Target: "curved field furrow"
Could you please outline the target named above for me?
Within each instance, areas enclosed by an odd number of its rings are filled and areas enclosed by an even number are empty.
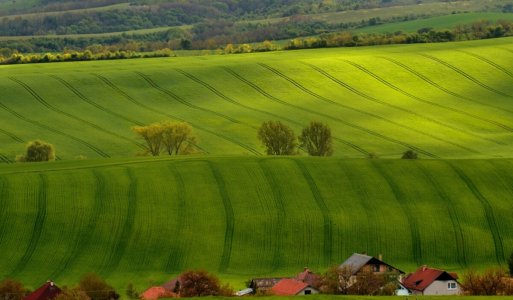
[[[95,183],[97,192],[95,196],[94,203],[89,219],[84,227],[76,230],[80,233],[75,241],[72,250],[68,251],[66,256],[59,265],[57,269],[50,275],[50,278],[54,279],[59,277],[68,270],[72,270],[86,249],[85,245],[89,245],[92,241],[92,237],[102,209],[102,197],[106,182],[96,170],[92,170],[96,181]]]
[[[249,110],[254,111],[263,112],[261,111],[242,104],[227,96],[209,84],[195,76],[181,69],[174,69],[178,72],[188,78],[201,85],[209,90],[220,98],[224,100],[237,106],[242,107]],[[254,129],[258,129],[258,128],[249,124],[242,123]]]
[[[419,54],[419,55],[432,60],[449,68],[463,76],[478,85],[492,92],[505,97],[512,98],[513,98],[513,96],[505,93],[487,85],[457,67],[446,62],[438,58],[428,54],[422,53],[423,54]]]
[[[257,128],[248,124],[226,115],[194,104],[179,96],[173,92],[167,89],[161,87],[154,82],[149,76],[144,74],[140,72],[135,72],[140,76],[148,83],[154,88],[170,96],[179,102],[191,108],[211,114],[215,115],[230,122],[247,126],[254,129]],[[183,73],[179,70],[175,70],[178,72],[190,79],[192,78]],[[192,79],[196,82],[198,81]]]
[[[83,145],[92,150],[101,156],[106,158],[110,156],[102,150],[83,140],[74,136],[53,128],[41,123],[37,121],[32,120],[22,115],[11,109],[2,103],[0,101],[0,107],[15,117],[26,122],[59,135],[60,135],[73,140]]]
[[[472,180],[458,167],[452,163],[448,163],[450,167],[454,170],[459,177],[465,184],[472,193],[479,201],[482,205],[484,212],[486,218],[494,241],[496,258],[498,263],[501,264],[505,262],[505,258],[503,244],[495,218],[492,207],[486,198],[479,190]]]
[[[234,213],[230,198],[223,177],[218,168],[213,162],[207,161],[213,175],[218,186],[219,192],[223,202],[223,206],[225,211],[226,224],[224,244],[223,251],[219,268],[219,272],[224,273],[228,269],[230,261],[234,231],[235,224],[234,219]]]
[[[94,74],[91,74],[96,77],[102,81],[108,86],[126,99],[138,106],[157,114],[170,118],[183,122],[186,122],[186,120],[170,114],[165,112],[160,111],[142,103],[138,101],[126,93],[105,77],[101,75],[92,73]],[[197,145],[195,145],[195,149],[196,148],[202,152],[208,154],[209,152]]]
[[[194,106],[177,95],[170,91],[157,85],[153,80],[146,75],[140,72],[134,72],[137,74],[147,82],[150,86],[159,91],[167,95],[185,105],[190,107],[194,107]],[[226,136],[204,128],[197,127],[205,131],[215,135],[226,140],[238,145],[256,155],[262,155],[259,151],[251,147],[236,140]],[[203,109],[198,107],[198,109],[203,110],[209,113],[209,110]]]
[[[10,277],[14,277],[20,273],[26,268],[36,249],[38,245],[46,218],[47,211],[46,207],[47,203],[46,195],[47,191],[47,184],[46,179],[44,174],[39,174],[39,189],[37,203],[37,211],[34,220],[33,230],[31,231],[31,235],[26,249],[23,255],[19,260],[9,276]]]
[[[7,136],[15,141],[19,143],[24,143],[25,141],[19,137],[12,133],[0,128],[0,133],[1,133]]]
[[[470,52],[463,50],[459,50],[457,51],[466,54],[484,62],[490,65],[504,73],[513,78],[513,72],[486,58],[480,55]]]
[[[20,80],[14,77],[9,77],[9,79],[15,82],[25,89],[28,93],[32,95],[36,100],[48,109],[65,116],[69,118],[87,125],[97,130],[105,133],[133,144],[141,148],[145,148],[143,145],[133,140],[115,133],[86,120],[64,111],[50,104],[46,101],[37,93],[29,86]]]
[[[415,146],[411,145],[407,143],[387,136],[382,134],[360,126],[345,121],[341,119],[330,116],[319,112],[315,112],[311,111],[311,112],[324,117],[328,118],[346,125],[353,128],[363,131],[372,135],[393,143],[404,146],[404,147],[415,150],[420,153],[433,158],[440,158],[434,154]],[[292,83],[296,86],[301,86],[300,84],[291,78],[287,77],[286,75],[275,69],[270,66],[260,63],[258,64],[267,69],[275,74],[280,77]],[[308,90],[304,87],[299,88],[303,91],[303,89]],[[315,69],[316,66],[308,65]],[[338,79],[332,78],[334,79],[338,81]]]
[[[225,68],[226,71],[239,80],[252,88],[265,97],[271,100],[286,106],[292,107],[301,110],[306,111],[310,111],[303,108],[286,102],[271,95],[261,88],[248,80],[229,68]],[[346,140],[335,137],[332,138],[350,147],[363,154],[367,155],[370,153],[361,147]],[[303,126],[299,122],[295,121],[289,119],[284,117],[276,116],[277,117],[288,121],[299,126]],[[270,113],[268,114],[275,115]]]
[[[502,107],[497,106],[466,97],[450,90],[436,83],[428,77],[418,72],[412,68],[394,59],[387,57],[379,57],[390,62],[402,68],[412,74],[418,77],[429,84],[438,89],[448,94],[460,99],[480,105],[506,112],[513,113],[513,110],[508,110]],[[513,128],[493,120],[487,119],[482,117],[478,115],[471,114],[461,111],[463,113],[468,114],[474,118],[481,120],[502,128],[508,131],[513,132]]]
[[[455,130],[460,131],[459,129],[449,127],[438,121],[428,117],[424,116],[413,111],[399,106],[388,103],[366,94],[360,91],[341,81],[320,68],[310,64],[304,63],[334,82],[356,94],[370,101],[394,108],[413,115],[417,117],[442,126],[450,128]],[[437,140],[469,152],[476,154],[480,154],[480,152],[476,150],[459,144],[436,136],[432,134],[428,133],[415,129],[402,125],[394,124],[407,129],[423,135],[428,136],[433,139]],[[409,148],[414,149],[413,146],[407,144],[403,142],[400,142],[405,146]],[[430,153],[423,153],[432,157],[437,157]],[[424,151],[418,148],[414,150],[416,150],[420,152]]]
[[[388,87],[414,100],[454,112],[462,114],[466,116],[470,116],[476,119],[480,119],[482,118],[477,118],[473,115],[457,109],[449,107],[421,98],[410,93],[400,88],[362,66],[349,60],[342,59],[340,60],[344,62],[353,66],[357,68],[363,72],[374,78]],[[505,145],[505,143],[481,136],[476,134],[456,127],[451,125],[423,115],[415,113],[415,115],[421,118],[439,125],[453,130],[479,139],[488,141],[496,144]],[[426,135],[437,138],[429,134]],[[442,139],[441,141],[448,142]]]
[[[277,216],[275,229],[271,240],[274,241],[274,252],[271,266],[272,268],[272,273],[280,269],[283,255],[282,251],[283,243],[283,230],[286,216],[286,212],[280,187],[275,184],[276,180],[273,175],[271,167],[267,165],[267,161],[271,161],[267,159],[265,160],[260,160],[258,164],[267,181],[270,188],[273,194],[273,198],[275,203],[275,208]]]
[[[456,245],[458,253],[457,257],[459,265],[463,268],[467,266],[467,261],[465,247],[465,242],[461,225],[456,207],[452,202],[451,197],[448,196],[444,188],[438,181],[424,165],[419,165],[419,167],[428,180],[430,185],[436,188],[434,189],[439,197],[446,205],[451,221],[454,232],[454,240],[456,241]]]
[[[169,164],[169,168],[176,184],[178,197],[177,202],[178,212],[177,218],[178,218],[176,227],[173,234],[174,240],[178,242],[170,248],[170,252],[165,266],[165,270],[168,274],[174,271],[183,269],[183,258],[185,254],[182,249],[183,240],[186,238],[183,234],[183,228],[189,226],[187,218],[186,205],[185,184],[183,178],[175,164]]]
[[[6,209],[9,197],[9,192],[8,194],[9,187],[7,179],[4,177],[0,177],[0,207],[2,208],[0,211],[0,229],[6,228],[6,223],[8,220],[8,209]],[[0,245],[2,245],[2,241],[5,234],[6,234],[6,230],[0,230]]]
[[[6,156],[7,155],[0,154],[0,162],[5,163],[14,163],[14,161],[13,161]]]
[[[316,203],[323,217],[323,228],[324,226],[323,235],[324,239],[323,248],[323,256],[325,265],[329,265],[332,263],[333,235],[333,221],[330,212],[318,187],[309,171],[302,161],[297,160],[293,160],[296,164],[300,170],[310,189],[312,193]]]
[[[115,112],[91,100],[84,95],[69,83],[65,80],[55,75],[51,75],[49,76],[57,80],[72,92],[79,98],[85,102],[106,113],[133,124],[141,126],[145,124],[138,121],[122,115]]]
[[[133,232],[133,228],[135,221],[135,217],[137,210],[137,179],[130,168],[126,168],[125,170],[130,180],[127,194],[124,200],[127,202],[126,215],[120,235],[112,249],[106,264],[102,269],[102,274],[109,275],[117,269],[122,259],[129,244],[131,235]]]
[[[386,170],[384,169],[382,165],[373,162],[373,166],[377,171],[385,180],[390,188],[396,200],[407,219],[409,226],[411,234],[411,240],[413,252],[413,257],[417,265],[422,265],[422,240],[417,220],[412,213],[412,211],[406,201],[404,200],[408,198],[403,194],[401,189],[397,184],[392,177],[388,175]]]

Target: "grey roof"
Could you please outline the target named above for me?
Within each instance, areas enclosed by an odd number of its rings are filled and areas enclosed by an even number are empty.
[[[372,257],[367,255],[355,253],[339,266],[339,270],[340,269],[347,267],[352,271],[352,275],[356,273],[371,260],[374,258]]]

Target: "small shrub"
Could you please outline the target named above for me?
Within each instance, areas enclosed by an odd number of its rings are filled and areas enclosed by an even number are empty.
[[[102,278],[97,275],[93,273],[89,273],[84,276],[80,281],[79,285],[79,289],[83,291],[93,300],[114,300],[119,299],[119,296],[112,286],[108,285]]]
[[[26,147],[26,155],[20,155],[16,157],[16,161],[21,162],[34,162],[51,161],[55,160],[55,147],[51,144],[45,142],[43,141],[37,140],[28,143]]]
[[[6,279],[0,282],[0,299],[5,300],[20,300],[24,298],[27,291],[25,289],[21,283],[17,281],[10,279]]]
[[[418,154],[414,151],[413,150],[409,150],[405,152],[404,152],[402,156],[402,159],[416,159],[418,158]]]
[[[186,271],[180,275],[181,280],[180,291],[180,296],[185,297],[217,296],[230,296],[233,294],[233,290],[227,285],[221,286],[219,279],[214,275],[207,272],[203,270],[197,271]]]
[[[509,295],[513,295],[513,283],[511,279],[506,277],[506,272],[501,269],[490,269],[481,274],[479,274],[472,270],[464,274],[463,281],[463,287],[465,294],[475,296]]]

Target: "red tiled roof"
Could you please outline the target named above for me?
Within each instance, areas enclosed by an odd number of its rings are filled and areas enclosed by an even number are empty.
[[[161,286],[153,286],[155,287],[151,287],[144,292],[141,296],[143,299],[150,300],[155,300],[161,298],[172,298],[177,297],[177,295]]]
[[[50,300],[54,298],[61,293],[61,289],[56,286],[53,282],[49,281],[36,290],[32,293],[25,297],[24,300]]]
[[[441,275],[446,274],[453,279],[456,280],[457,278],[454,273],[448,273],[442,270],[431,268],[425,266],[421,266],[416,272],[411,274],[404,278],[402,284],[407,288],[411,290],[423,291],[425,289],[441,276]]]
[[[281,279],[277,284],[273,286],[271,290],[273,291],[275,295],[287,296],[296,295],[304,289],[309,286],[309,285],[303,282],[293,279]]]

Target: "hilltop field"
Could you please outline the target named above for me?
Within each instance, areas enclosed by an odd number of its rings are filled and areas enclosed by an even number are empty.
[[[307,50],[249,54],[0,66],[0,160],[0,254],[0,278],[13,277],[34,288],[49,278],[61,284],[75,284],[83,274],[95,270],[122,291],[130,281],[140,289],[164,282],[187,268],[206,268],[240,288],[249,277],[293,275],[307,266],[318,272],[341,262],[355,251],[384,256],[384,260],[408,272],[423,264],[459,271],[503,265],[513,250],[513,147],[513,38],[456,43]],[[258,126],[266,120],[280,120],[298,132],[313,119],[329,124],[334,136],[334,158],[289,157],[263,157],[265,151],[256,138]],[[189,121],[200,140],[197,154],[186,157],[136,157],[142,146],[130,127],[164,120]],[[51,163],[14,164],[15,155],[23,153],[26,142],[40,138],[55,145],[59,161]],[[407,148],[417,151],[421,159],[414,161],[398,159]]]
[[[384,158],[398,158],[406,149],[414,149],[424,158],[489,158],[512,157],[513,125],[513,38],[442,44],[326,49],[239,55],[209,56],[156,59],[0,66],[0,118],[4,121],[0,133],[0,156],[4,162],[12,162],[29,140],[42,139],[55,145],[60,159],[134,156],[142,147],[130,127],[166,120],[182,120],[191,123],[200,141],[200,153],[218,155],[262,155],[264,151],[256,137],[257,129],[264,120],[280,120],[293,128],[297,133],[312,120],[324,121],[333,129],[335,156],[361,158],[373,153]]]

